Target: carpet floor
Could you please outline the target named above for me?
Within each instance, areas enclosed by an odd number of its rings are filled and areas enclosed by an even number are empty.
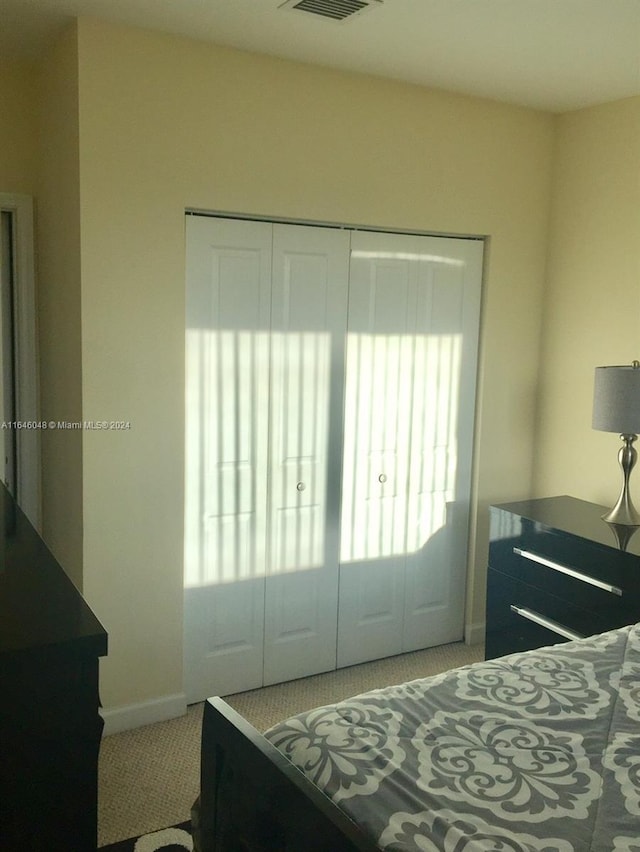
[[[100,848],[99,852],[183,852],[183,850],[193,850],[193,844],[190,831],[190,822],[187,821],[170,827],[105,846]]]
[[[199,792],[200,739],[203,704],[189,706],[187,714],[178,718],[105,737],[101,745],[99,767],[99,845],[115,852],[148,852],[163,847],[107,846],[118,841],[151,832],[159,827],[179,824],[189,818],[192,805]],[[283,718],[320,705],[329,704],[370,689],[436,674],[483,658],[483,645],[468,646],[460,642],[405,654],[226,697],[228,703],[261,732]]]

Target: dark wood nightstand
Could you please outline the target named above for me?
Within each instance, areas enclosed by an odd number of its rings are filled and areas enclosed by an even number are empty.
[[[486,622],[486,659],[609,630],[640,620],[640,528],[626,543],[621,537],[634,531],[628,528],[618,532],[600,518],[608,509],[568,496],[560,496],[498,505],[490,508],[490,536]]]
[[[107,653],[107,635],[94,614],[7,491],[0,485],[0,714],[0,848],[5,852],[95,852],[97,845],[97,770],[102,721],[99,715],[98,680],[99,657]]]

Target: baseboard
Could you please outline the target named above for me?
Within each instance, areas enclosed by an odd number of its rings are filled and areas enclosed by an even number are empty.
[[[180,693],[156,698],[143,702],[111,708],[101,709],[101,714],[105,722],[103,735],[108,735],[167,720],[184,715],[187,709],[186,694]]]
[[[485,640],[485,622],[479,623],[465,624],[464,638],[465,644],[470,645],[482,644]]]

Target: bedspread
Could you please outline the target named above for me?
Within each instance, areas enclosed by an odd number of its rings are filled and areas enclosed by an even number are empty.
[[[440,675],[374,691],[293,717],[271,728],[265,736],[361,826],[382,850],[437,852],[478,852],[482,850],[517,852],[640,852],[640,626],[636,625],[588,638],[466,666]]]

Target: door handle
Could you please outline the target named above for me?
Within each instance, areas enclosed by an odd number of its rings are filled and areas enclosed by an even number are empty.
[[[619,596],[623,596],[623,591],[618,587],[600,580],[563,564],[542,556],[532,551],[528,551],[514,546],[513,550],[514,554],[518,555],[528,560],[547,567],[560,573],[564,574],[580,581],[604,590],[612,594]]]
[[[573,640],[584,638],[584,635],[570,629],[559,623],[525,607],[520,607],[513,604],[509,608],[518,615],[555,633],[568,639]]]

